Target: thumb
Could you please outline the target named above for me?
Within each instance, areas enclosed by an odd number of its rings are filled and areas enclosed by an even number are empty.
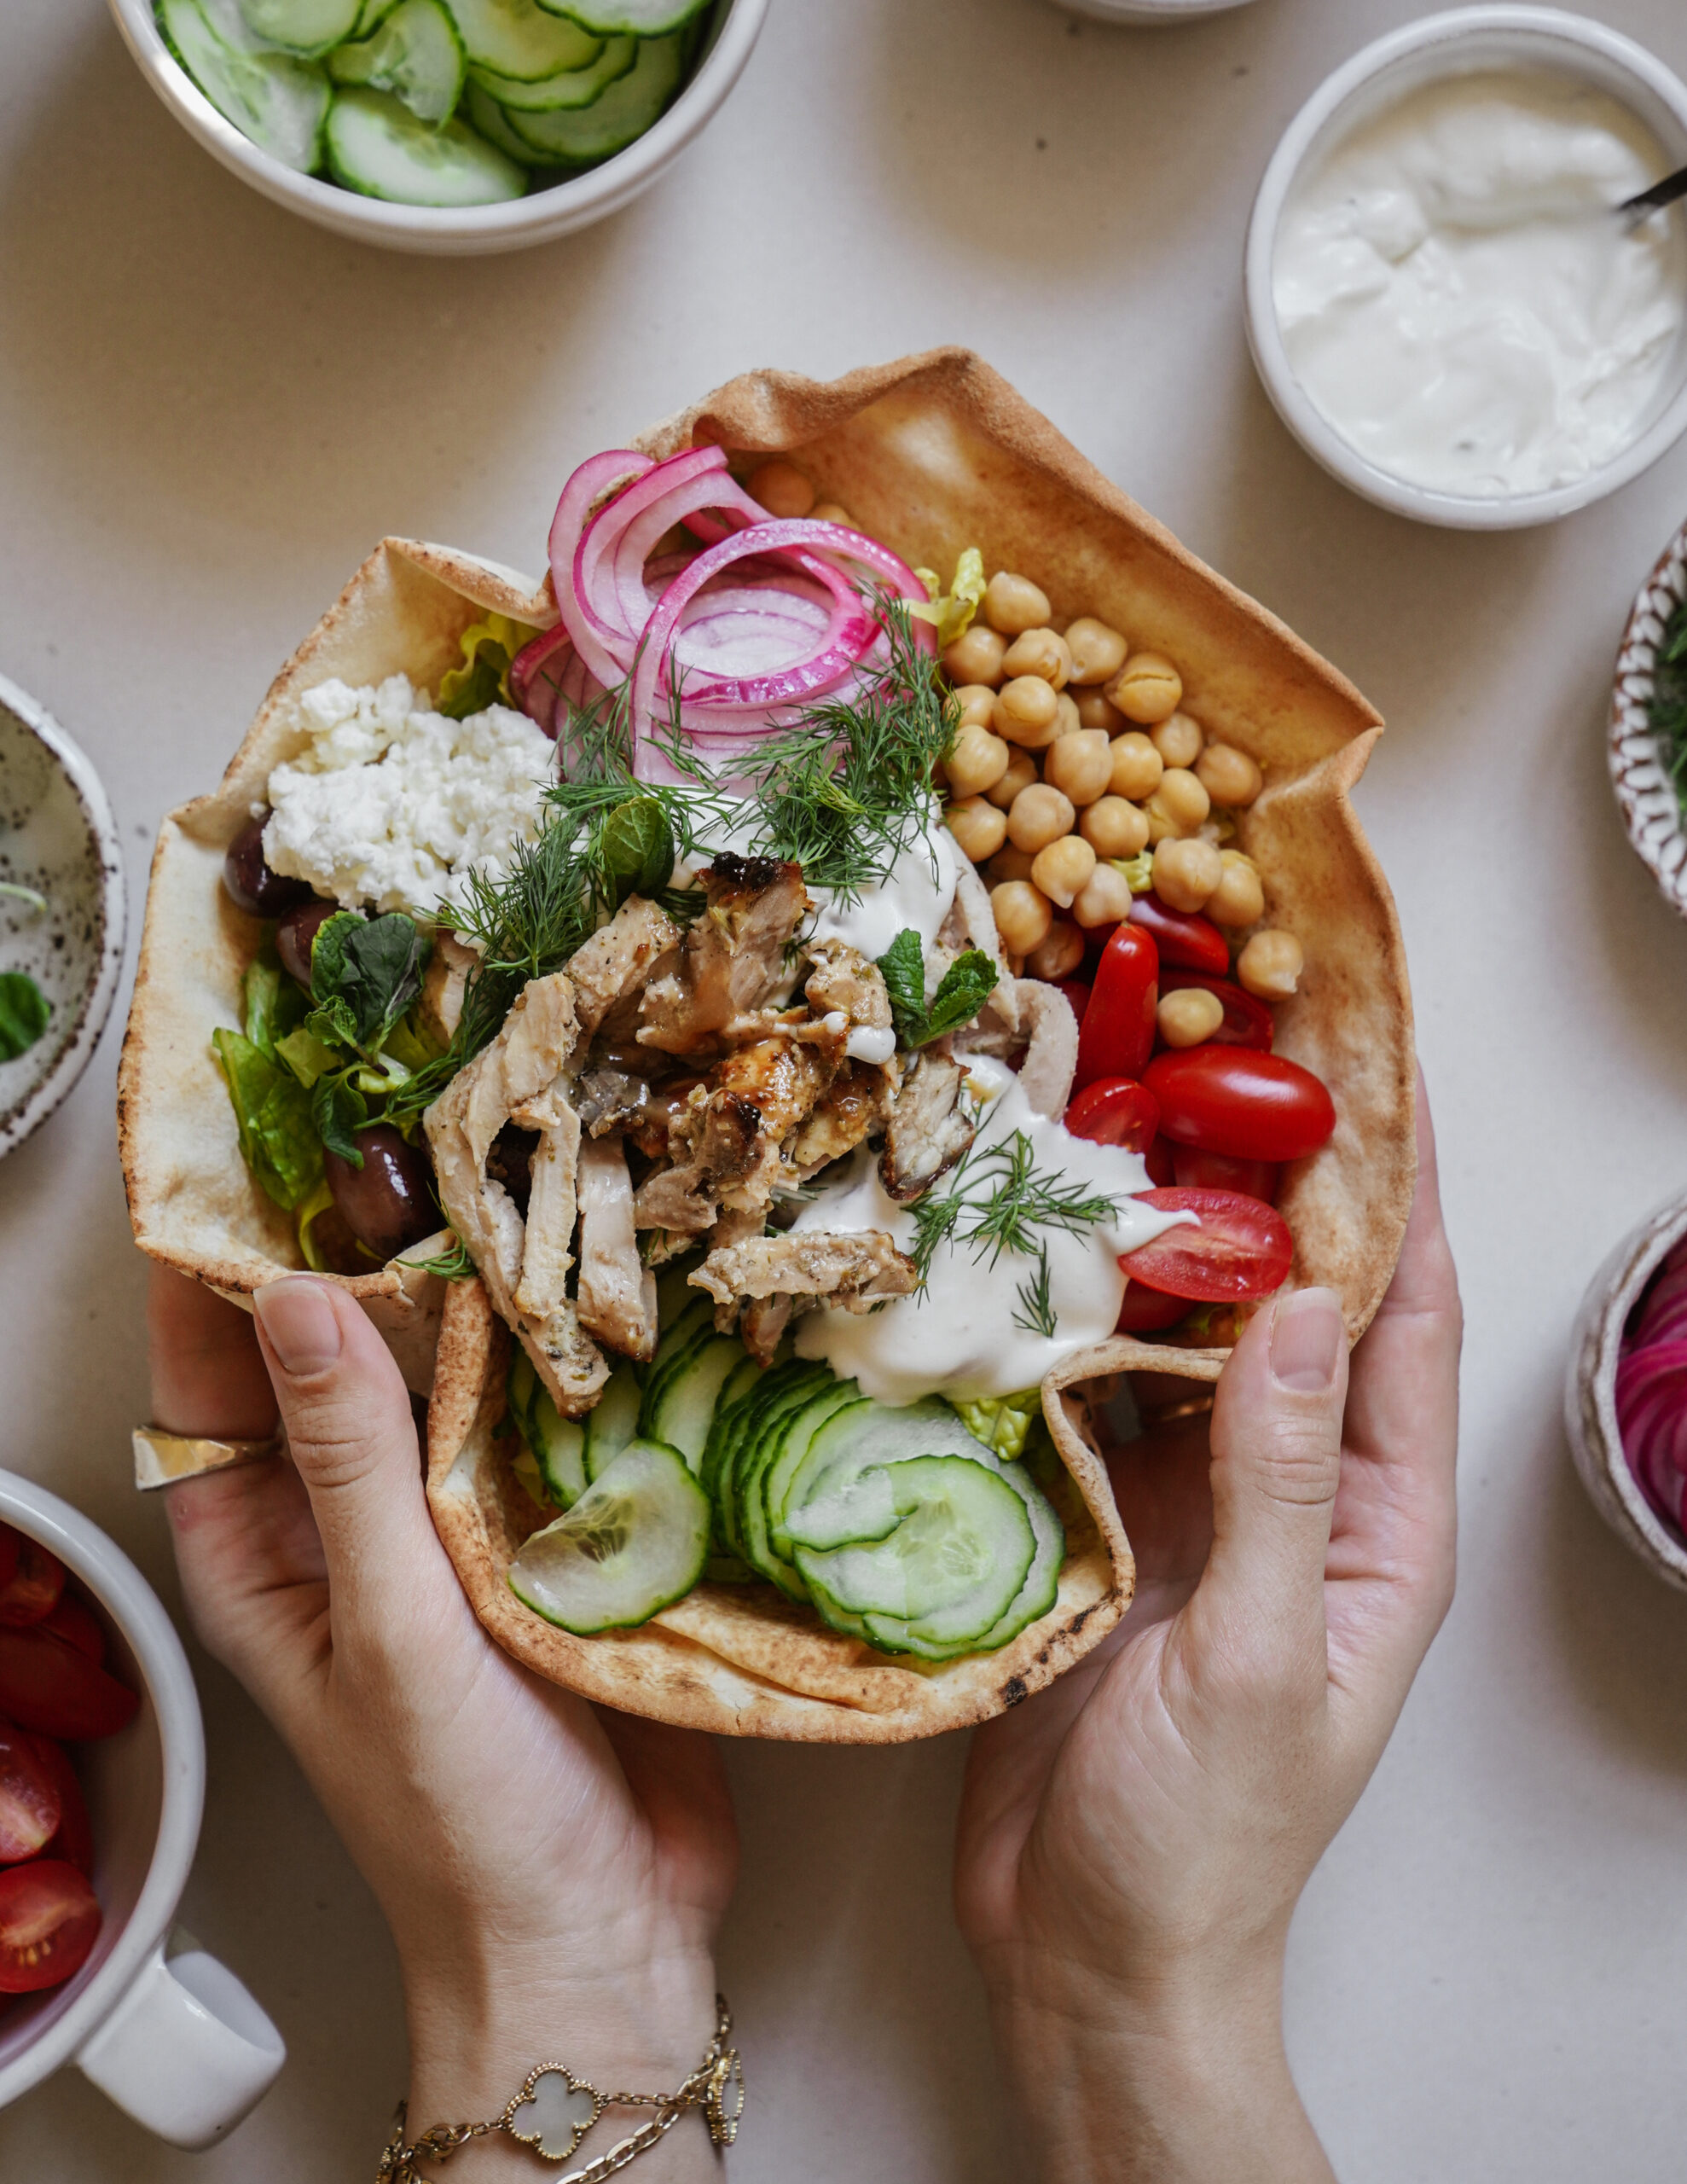
[[[1251,1321],[1223,1369],[1217,1386],[1211,1429],[1214,1537],[1205,1575],[1195,1598],[1204,1615],[1216,1616],[1250,1650],[1263,1642],[1281,1661],[1284,1647],[1323,1646],[1325,1569],[1340,1469],[1342,1418],[1348,1375],[1348,1348],[1339,1302],[1329,1289],[1310,1288],[1292,1293]]]
[[[415,1590],[438,1547],[426,1502],[417,1436],[404,1381],[384,1342],[355,1300],[333,1284],[299,1275],[269,1284],[254,1293],[254,1317],[293,1461],[308,1493],[322,1543],[335,1618],[358,1618],[380,1596],[403,1598]]]

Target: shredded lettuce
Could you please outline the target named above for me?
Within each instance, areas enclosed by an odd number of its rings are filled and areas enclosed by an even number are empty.
[[[949,592],[944,595],[937,572],[922,567],[914,572],[928,590],[929,606],[913,605],[908,610],[911,615],[932,624],[936,629],[940,650],[948,648],[970,628],[986,589],[983,560],[979,549],[969,548],[960,553]]]
[[[446,671],[440,682],[435,709],[448,717],[464,719],[496,702],[512,703],[507,670],[513,657],[537,633],[536,630],[501,614],[490,613],[466,629],[461,638],[462,664]]]
[[[1153,857],[1151,850],[1145,850],[1133,858],[1109,860],[1112,866],[1126,878],[1133,894],[1141,894],[1150,892],[1152,886],[1152,870]]]
[[[299,1207],[296,1218],[298,1237],[302,1254],[309,1269],[318,1272],[332,1271],[315,1237],[314,1224],[320,1217],[335,1205],[332,1191],[325,1179]]]
[[[1023,1455],[1032,1424],[1041,1417],[1041,1390],[1035,1387],[1007,1396],[967,1400],[948,1398],[967,1431],[1000,1458],[1014,1460]]]
[[[323,1181],[322,1144],[312,1120],[310,1095],[289,1071],[241,1033],[221,1028],[213,1034],[213,1045],[235,1110],[241,1153],[257,1181],[275,1204],[289,1212],[304,1202]]]

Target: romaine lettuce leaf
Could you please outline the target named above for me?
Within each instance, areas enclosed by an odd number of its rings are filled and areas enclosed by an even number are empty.
[[[310,1096],[291,1072],[241,1033],[221,1028],[213,1034],[213,1044],[235,1111],[241,1153],[256,1180],[276,1205],[289,1211],[295,1208],[321,1183],[323,1175],[321,1142],[312,1119]]]

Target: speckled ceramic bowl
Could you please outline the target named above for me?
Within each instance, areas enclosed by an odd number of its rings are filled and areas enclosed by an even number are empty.
[[[0,970],[22,970],[33,978],[51,1004],[52,1014],[43,1036],[19,1057],[0,1062],[0,1158],[20,1143],[68,1095],[92,1054],[113,1006],[122,963],[125,928],[125,885],[118,835],[102,786],[85,755],[42,707],[0,677],[0,880],[27,887],[46,898],[44,911],[0,895]]]
[[[1613,1531],[1655,1573],[1676,1589],[1687,1590],[1687,1544],[1653,1509],[1628,1468],[1620,1444],[1614,1402],[1620,1339],[1627,1316],[1667,1252],[1687,1234],[1687,1192],[1668,1201],[1624,1238],[1600,1267],[1586,1292],[1574,1329],[1564,1394],[1566,1428],[1575,1467],[1596,1507]]]
[[[1624,635],[1616,667],[1608,738],[1608,760],[1617,803],[1632,844],[1674,909],[1687,916],[1687,840],[1679,799],[1665,770],[1660,741],[1648,716],[1657,653],[1667,620],[1687,593],[1687,525],[1672,538],[1640,590]]]

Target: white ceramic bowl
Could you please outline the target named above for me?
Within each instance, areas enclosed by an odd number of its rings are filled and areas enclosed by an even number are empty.
[[[1621,1448],[1614,1403],[1621,1333],[1629,1314],[1667,1252],[1687,1234],[1687,1193],[1673,1199],[1625,1237],[1603,1263],[1587,1288],[1575,1325],[1563,1394],[1566,1430],[1577,1472],[1602,1518],[1644,1564],[1671,1586],[1687,1591],[1687,1546],[1654,1510],[1630,1471]]]
[[[109,0],[119,29],[146,77],[170,111],[214,158],[272,200],[338,234],[379,246],[425,254],[463,255],[503,252],[551,241],[617,212],[651,185],[710,121],[737,82],[760,33],[769,0],[718,0],[704,51],[681,94],[653,127],[620,154],[571,180],[507,204],[463,209],[434,209],[386,203],[295,172],[258,148],[216,110],[176,60],[158,31],[151,0]]]
[[[95,1840],[94,1883],[105,1918],[93,1951],[82,1970],[63,1987],[17,2001],[0,2018],[0,2107],[8,2105],[70,2060],[137,2121],[176,2144],[202,2148],[226,2135],[260,2098],[283,2065],[286,2049],[272,2023],[234,1975],[194,1945],[167,1952],[172,1920],[197,1849],[206,1779],[205,1745],[195,1687],[182,1645],[162,1606],[130,1560],[90,1521],[49,1491],[0,1470],[0,1518],[48,1548],[84,1583],[104,1613],[115,1671],[142,1695],[137,1718],[117,1736],[77,1747]]]
[[[1638,594],[1619,650],[1608,732],[1608,762],[1620,815],[1632,845],[1674,909],[1687,917],[1687,833],[1676,790],[1665,770],[1649,712],[1658,646],[1671,615],[1687,595],[1687,529],[1686,525],[1671,540]]]
[[[1651,466],[1687,428],[1687,340],[1682,340],[1649,418],[1620,456],[1572,483],[1547,491],[1495,497],[1453,495],[1394,478],[1359,454],[1314,406],[1292,371],[1278,325],[1272,293],[1272,267],[1284,207],[1302,171],[1320,161],[1357,126],[1429,82],[1483,69],[1527,67],[1575,78],[1612,95],[1649,126],[1663,148],[1666,173],[1687,162],[1687,86],[1644,48],[1597,22],[1557,9],[1495,4],[1463,9],[1412,22],[1364,49],[1329,77],[1291,122],[1268,166],[1256,196],[1246,242],[1244,276],[1246,323],[1250,348],[1267,393],[1290,430],[1326,469],[1369,501],[1417,520],[1468,530],[1511,529],[1551,520],[1606,497]]]
[[[12,1061],[0,1060],[0,1158],[20,1143],[68,1095],[91,1057],[110,1013],[122,967],[127,904],[119,838],[102,785],[85,755],[40,706],[0,677],[0,878],[32,886],[48,900],[45,912],[31,911],[0,897],[0,967],[31,973],[53,1005],[53,1015],[41,1040]]]
[[[1064,12],[1079,14],[1104,22],[1155,26],[1167,26],[1233,9],[1249,3],[1249,0],[1051,0]]]

